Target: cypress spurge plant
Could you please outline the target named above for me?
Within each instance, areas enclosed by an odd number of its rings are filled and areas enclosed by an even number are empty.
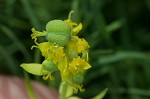
[[[90,64],[88,62],[88,50],[90,47],[88,43],[84,38],[80,38],[77,36],[78,32],[82,29],[82,25],[81,23],[77,24],[71,20],[71,15],[73,11],[71,11],[69,15],[67,20],[61,21],[63,20],[53,20],[48,22],[46,26],[46,31],[41,32],[37,31],[33,28],[32,27],[32,32],[31,36],[34,41],[36,45],[33,45],[32,48],[37,48],[41,51],[42,57],[43,55],[45,59],[41,64],[35,63],[25,63],[21,64],[21,67],[28,72],[35,75],[43,76],[44,81],[45,80],[53,80],[58,78],[52,75],[58,71],[61,77],[62,82],[60,85],[60,99],[71,99],[71,96],[75,91],[77,94],[78,90],[82,92],[85,90],[81,87],[83,87],[84,77],[85,72],[90,68],[91,68]],[[47,41],[39,43],[37,42],[37,38],[42,36],[45,37]]]

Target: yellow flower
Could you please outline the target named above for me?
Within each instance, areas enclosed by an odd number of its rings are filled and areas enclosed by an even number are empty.
[[[54,50],[54,63],[57,63],[63,60],[65,56],[64,49],[64,47],[58,46],[56,46]]]
[[[63,59],[65,55],[64,51],[64,47],[59,46],[51,44],[50,42],[44,42],[42,43],[36,45],[38,46],[32,46],[38,48],[39,48],[42,54],[42,56],[43,56],[48,59],[53,59],[55,64],[56,63],[57,63]]]
[[[73,60],[69,65],[69,69],[72,73],[73,74],[75,75],[81,72],[82,73],[86,70],[92,67],[85,61],[86,60],[79,57],[77,58],[73,58]]]
[[[72,36],[77,40],[76,45],[77,43],[77,49],[78,53],[80,53],[88,49],[89,47],[89,46],[85,39],[82,38],[82,39],[77,36]]]
[[[73,59],[71,58],[77,58],[79,56],[84,59],[86,59],[87,62],[88,60],[88,54],[87,50],[89,49],[89,46],[85,39],[82,38],[82,39],[76,36],[72,36],[72,37],[69,41],[67,45],[67,56],[68,54],[69,58]]]
[[[54,48],[51,43],[47,42],[43,42],[43,43],[38,44],[38,48],[39,48],[42,54],[42,56],[44,56],[46,58],[52,59],[54,57],[54,53],[53,52]]]

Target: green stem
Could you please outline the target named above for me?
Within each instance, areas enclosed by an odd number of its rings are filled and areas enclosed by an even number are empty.
[[[24,71],[25,78],[26,82],[27,92],[28,94],[30,99],[36,99],[36,95],[35,95],[34,91],[30,82],[30,79],[28,73]]]
[[[60,98],[58,99],[66,99],[67,89],[67,85],[65,84],[61,84],[60,87],[62,87],[60,91]]]

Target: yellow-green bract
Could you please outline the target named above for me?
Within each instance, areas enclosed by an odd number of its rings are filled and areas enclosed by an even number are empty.
[[[70,37],[71,31],[71,27],[65,22],[61,20],[51,20],[53,21],[49,21],[46,26],[46,39],[50,42],[54,44],[57,44],[61,46],[65,46],[67,43]]]

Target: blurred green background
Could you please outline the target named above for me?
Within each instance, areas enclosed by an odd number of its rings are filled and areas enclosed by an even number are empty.
[[[83,22],[83,30],[79,33],[79,37],[84,37],[89,43],[91,47],[89,51],[90,59],[90,63],[92,67],[86,74],[84,86],[86,90],[84,93],[77,94],[84,99],[89,99],[97,94],[104,89],[107,88],[109,89],[104,99],[150,99],[150,33],[150,0],[0,0],[0,75],[15,75],[23,77],[23,71],[19,64],[26,62],[41,62],[43,58],[38,50],[30,50],[31,46],[35,44],[31,38],[31,28],[34,27],[39,31],[45,30],[45,26],[48,21],[55,19],[59,19],[63,20],[67,19],[68,13],[72,10],[76,11],[72,16],[72,20],[78,22]],[[53,82],[42,81],[40,77],[36,77],[32,75],[30,75],[32,79],[39,81],[52,87],[58,86],[60,80],[52,81]]]

